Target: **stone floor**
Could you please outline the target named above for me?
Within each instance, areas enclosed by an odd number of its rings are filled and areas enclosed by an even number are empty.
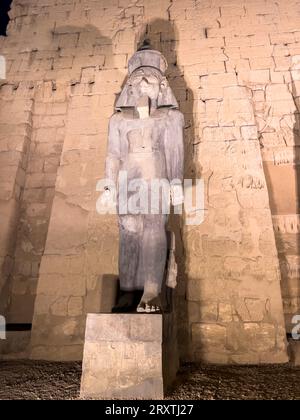
[[[289,366],[232,367],[224,366],[203,366],[187,365],[182,368],[179,378],[179,383],[172,392],[168,395],[167,399],[204,399],[208,400],[221,399],[279,399],[300,400],[300,369]],[[80,383],[81,369],[81,363],[56,363],[24,361],[12,362],[0,361],[0,399],[36,399],[78,399]]]

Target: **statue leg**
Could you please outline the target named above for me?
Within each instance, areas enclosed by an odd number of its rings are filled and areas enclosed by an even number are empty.
[[[141,244],[141,263],[138,277],[143,278],[144,282],[144,292],[138,308],[138,312],[159,312],[161,308],[160,294],[161,292],[165,269],[167,253],[167,237],[166,230],[167,216],[163,215],[144,215],[144,226]]]
[[[126,215],[124,216],[120,216],[119,221],[120,240],[119,259],[119,270],[121,290],[127,291],[142,290],[144,285],[138,275],[141,246],[141,242],[143,230],[143,225],[142,216],[138,215]]]
[[[143,283],[138,281],[138,271],[139,265],[142,229],[142,216],[136,215],[125,215],[119,217],[120,244],[119,251],[119,267],[120,293],[119,299],[117,305],[111,310],[115,313],[131,312],[135,311],[143,292]]]

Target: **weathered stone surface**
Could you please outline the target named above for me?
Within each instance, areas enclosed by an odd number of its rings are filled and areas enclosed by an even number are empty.
[[[171,342],[172,336],[172,325],[160,315],[116,314],[89,314],[87,318],[83,363],[83,369],[81,387],[81,397],[85,398],[152,399],[162,399],[164,394],[164,385],[170,385],[170,379],[174,380],[174,374],[176,375],[178,359],[176,363],[176,349],[175,342]]]
[[[274,326],[267,324],[246,323],[244,326],[246,335],[247,335],[247,340],[252,350],[266,352],[271,351],[275,347],[276,343],[275,341],[276,337],[275,330]]]
[[[225,303],[221,302],[220,304],[219,302],[218,321],[221,323],[228,323],[232,322],[233,316],[233,312],[232,305],[229,303]]]
[[[193,324],[192,331],[192,337],[194,342],[197,347],[202,348],[207,352],[211,351],[214,349],[218,349],[219,352],[222,353],[222,350],[225,350],[226,338],[226,328],[222,326],[218,325],[208,324],[203,324],[197,323]]]

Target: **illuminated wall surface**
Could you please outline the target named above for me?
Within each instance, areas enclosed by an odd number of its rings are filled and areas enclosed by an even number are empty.
[[[0,311],[10,323],[33,323],[30,351],[31,357],[58,360],[80,359],[82,355],[85,314],[102,311],[106,298],[105,279],[114,277],[118,271],[118,230],[115,216],[99,216],[96,211],[96,182],[103,177],[109,117],[126,76],[128,59],[145,36],[169,61],[168,78],[185,117],[186,178],[203,178],[205,185],[205,221],[199,226],[187,226],[183,220],[176,224],[178,271],[177,308],[182,359],[227,363],[244,363],[283,362],[287,361],[285,339],[293,316],[300,313],[299,200],[300,118],[300,6],[297,0],[172,0],[13,0],[7,36],[0,37],[0,53],[6,59],[6,74],[0,89],[0,265]]]

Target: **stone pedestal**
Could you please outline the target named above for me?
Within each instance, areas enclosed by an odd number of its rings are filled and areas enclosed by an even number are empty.
[[[81,398],[110,399],[162,399],[166,388],[170,386],[175,379],[179,364],[178,359],[175,322],[172,315],[136,314],[89,314],[87,318],[81,387]]]

